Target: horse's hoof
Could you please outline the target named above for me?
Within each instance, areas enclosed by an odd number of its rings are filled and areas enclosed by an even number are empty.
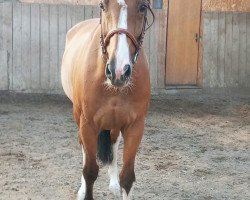
[[[120,197],[121,195],[121,188],[118,182],[111,182],[109,186],[109,190],[117,197]]]

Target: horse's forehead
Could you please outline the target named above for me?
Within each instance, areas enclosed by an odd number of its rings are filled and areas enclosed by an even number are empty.
[[[126,7],[130,5],[132,6],[133,5],[138,3],[139,2],[144,1],[142,0],[114,0],[112,1],[113,5],[116,3],[120,6],[125,6]],[[146,0],[148,1],[150,0]]]

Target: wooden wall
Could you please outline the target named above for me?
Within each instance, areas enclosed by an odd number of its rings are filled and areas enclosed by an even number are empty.
[[[101,0],[19,0],[20,2],[27,3],[34,3],[51,4],[63,4],[80,5],[98,5],[100,1]]]
[[[204,49],[203,56],[203,87],[207,87],[212,88],[216,87],[235,88],[250,88],[250,13],[226,12],[205,12],[204,15],[203,45]]]
[[[62,93],[62,89],[60,79],[60,70],[61,60],[64,48],[66,32],[74,25],[80,21],[90,18],[99,17],[99,6],[86,6],[35,4],[20,3],[15,1],[0,1],[0,90],[7,90],[19,92],[25,92]],[[163,10],[155,10],[157,19],[153,27],[146,33],[145,44],[144,42],[150,63],[150,69],[152,85],[153,88],[165,88],[165,67],[166,37],[167,12],[166,8]],[[160,49],[159,53],[156,49]]]

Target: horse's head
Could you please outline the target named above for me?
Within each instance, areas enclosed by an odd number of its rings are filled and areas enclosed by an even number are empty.
[[[146,29],[147,21],[147,10],[150,9],[150,4],[149,0],[101,0],[100,5],[102,10],[101,19],[101,27],[102,31],[101,36],[101,43],[103,56],[105,57],[106,62],[105,73],[107,78],[107,82],[115,86],[120,87],[126,85],[129,81],[131,77],[133,69],[133,65],[136,63],[139,52],[142,45],[143,40]]]

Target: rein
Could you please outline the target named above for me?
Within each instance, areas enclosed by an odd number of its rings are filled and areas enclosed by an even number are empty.
[[[153,22],[149,25],[148,25],[147,12],[145,12],[144,17],[142,30],[140,36],[136,39],[133,34],[132,34],[125,29],[117,28],[119,29],[111,30],[104,38],[102,23],[102,12],[104,11],[104,7],[102,1],[100,1],[100,24],[101,28],[100,43],[102,50],[102,56],[105,61],[106,61],[109,59],[107,49],[107,47],[109,43],[111,38],[116,34],[125,34],[132,42],[135,47],[135,52],[132,61],[133,66],[135,64],[136,64],[139,54],[139,52],[142,47],[145,34],[145,33],[153,24],[155,20],[155,16],[149,3],[149,1],[147,4],[143,5],[149,10],[153,17]],[[146,29],[147,24],[148,26]]]

